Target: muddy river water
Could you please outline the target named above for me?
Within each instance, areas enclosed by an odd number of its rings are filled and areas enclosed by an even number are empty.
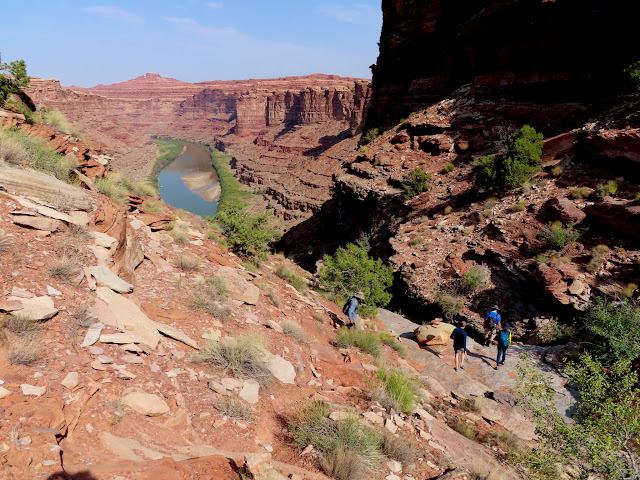
[[[217,203],[221,190],[215,170],[212,166],[210,153],[207,147],[192,143],[185,143],[185,150],[170,164],[162,170],[158,176],[159,191],[164,202],[174,207],[179,208],[200,216],[211,216],[217,214]]]

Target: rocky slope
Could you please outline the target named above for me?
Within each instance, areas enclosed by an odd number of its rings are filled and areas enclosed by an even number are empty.
[[[213,143],[233,154],[240,181],[264,192],[269,205],[279,217],[288,222],[307,218],[329,197],[333,174],[338,170],[339,162],[334,159],[354,148],[356,142],[349,140],[360,133],[371,90],[365,80],[318,74],[301,77],[287,77],[274,79],[208,82],[192,84],[162,77],[156,74],[147,75],[109,86],[101,85],[91,88],[61,88],[56,80],[33,79],[29,92],[37,104],[57,107],[88,136],[113,154],[115,168],[126,175],[135,178],[149,174],[154,158],[154,146],[148,136],[156,135],[199,140]],[[325,152],[346,139],[332,154]]]
[[[199,218],[173,219],[188,240],[177,241],[165,232],[168,216],[136,209],[125,211],[100,194],[70,186],[64,211],[52,204],[49,196],[56,181],[43,175],[17,183],[18,170],[10,172],[0,194],[0,273],[2,322],[0,326],[0,410],[5,420],[0,425],[0,461],[4,479],[59,478],[69,475],[96,480],[127,478],[134,480],[210,478],[239,479],[246,469],[257,479],[292,478],[323,479],[313,448],[293,448],[286,420],[302,401],[321,400],[330,405],[332,422],[352,412],[369,428],[388,432],[417,446],[417,459],[404,465],[385,460],[376,476],[390,480],[434,478],[469,479],[471,474],[499,474],[506,479],[522,478],[504,462],[504,445],[488,446],[492,432],[512,431],[524,444],[533,441],[533,426],[514,405],[506,390],[514,385],[515,354],[498,376],[489,365],[493,350],[469,344],[478,360],[469,359],[466,372],[455,372],[439,357],[451,348],[441,333],[424,351],[413,341],[411,323],[387,311],[368,328],[395,330],[408,353],[405,359],[385,345],[379,359],[420,381],[420,404],[407,415],[381,407],[370,395],[375,382],[376,360],[354,348],[336,349],[332,344],[342,317],[339,307],[309,290],[302,294],[273,273],[284,258],[272,257],[256,271],[247,271],[236,256],[218,247]],[[266,385],[194,362],[199,346],[245,335],[249,330],[262,338],[272,382]],[[224,280],[229,297],[218,297],[218,309],[196,310],[191,299],[212,276]],[[472,441],[448,426],[462,422],[478,433],[481,442]],[[242,419],[224,407],[230,399],[250,409],[251,415]],[[556,377],[559,402],[567,396],[561,377]],[[476,413],[457,408],[462,399],[475,405]],[[302,335],[290,334],[292,324]],[[6,172],[7,166],[0,168],[0,180]]]

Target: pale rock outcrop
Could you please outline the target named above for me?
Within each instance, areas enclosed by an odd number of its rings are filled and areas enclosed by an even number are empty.
[[[121,400],[122,404],[128,406],[138,413],[149,416],[156,416],[168,413],[170,409],[167,403],[163,399],[156,395],[142,392],[131,392],[122,397]]]
[[[454,326],[447,323],[439,322],[441,323],[434,323],[420,326],[414,331],[418,344],[423,345],[446,345],[453,341],[449,338],[455,328]]]
[[[224,280],[229,292],[229,296],[234,299],[254,306],[258,301],[260,294],[260,290],[252,283],[248,281],[240,271],[229,267],[220,266],[215,274]]]

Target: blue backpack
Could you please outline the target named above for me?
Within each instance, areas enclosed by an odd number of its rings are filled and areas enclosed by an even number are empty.
[[[511,341],[511,333],[503,330],[499,333],[498,340],[498,345],[501,347],[507,347],[510,345]]]

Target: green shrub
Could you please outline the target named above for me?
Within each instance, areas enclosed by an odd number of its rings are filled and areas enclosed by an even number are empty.
[[[464,309],[464,303],[462,299],[458,295],[446,293],[442,293],[435,299],[435,304],[440,308],[445,319],[449,321],[454,320],[457,315]]]
[[[76,136],[79,134],[76,128],[71,125],[62,112],[55,108],[49,108],[43,107],[40,111],[40,119],[52,127],[56,130],[66,134],[72,134]]]
[[[605,245],[598,245],[593,247],[591,251],[591,257],[592,257],[586,266],[586,270],[591,273],[595,273],[600,267],[602,263],[602,256],[610,251],[609,247]]]
[[[442,173],[447,174],[455,170],[455,166],[453,163],[449,163],[443,167],[442,172]]]
[[[474,441],[477,440],[478,433],[476,428],[472,425],[463,420],[456,417],[451,418],[447,419],[447,425],[455,431],[467,438]]]
[[[69,175],[70,169],[64,166],[61,162],[63,157],[45,144],[43,139],[24,134],[14,129],[0,130],[0,160],[13,165],[18,165],[38,171],[52,176],[67,183],[73,184],[73,181]]]
[[[631,82],[634,87],[638,90],[640,90],[640,60],[633,63],[623,71],[628,75]]]
[[[299,448],[304,448],[309,445],[313,445],[319,454],[320,465],[326,474],[340,480],[361,480],[375,473],[384,458],[381,450],[383,441],[382,436],[373,430],[361,426],[356,415],[338,422],[332,422],[327,417],[330,411],[324,403],[317,401],[311,404],[304,406],[292,415],[288,422],[288,428],[291,434],[294,445]]]
[[[142,196],[157,197],[158,193],[157,187],[150,183],[146,182],[132,182],[127,179],[121,179],[120,185],[130,193],[138,196]]]
[[[404,196],[405,200],[410,199],[429,189],[431,179],[430,175],[426,173],[418,167],[409,172],[401,185],[405,191]]]
[[[301,293],[305,293],[308,289],[308,285],[306,279],[300,275],[293,272],[284,262],[280,262],[275,268],[274,273],[279,277],[285,280]]]
[[[365,135],[362,136],[361,140],[361,144],[364,145],[368,144],[375,140],[379,135],[379,131],[378,128],[372,128],[367,131]]]
[[[525,210],[527,204],[527,200],[526,199],[522,199],[512,206],[510,210],[515,213],[516,212],[520,212]]]
[[[508,151],[505,155],[489,155],[477,158],[473,163],[474,181],[475,186],[482,190],[508,191],[520,187],[531,178],[533,174],[541,170],[540,166],[543,141],[543,135],[531,127],[526,125],[512,136]]]
[[[579,236],[579,232],[575,231],[572,224],[565,226],[560,222],[553,222],[546,225],[542,231],[538,232],[537,237],[549,247],[554,250],[562,250],[568,244],[576,241]]]
[[[620,295],[623,299],[631,299],[638,288],[638,285],[634,283],[629,283],[621,290]]]
[[[222,191],[218,204],[220,208],[224,207],[228,204],[242,203],[242,201],[250,197],[251,193],[243,189],[243,187],[234,175],[231,169],[230,164],[233,156],[222,153],[209,145],[209,149],[211,153],[212,165],[216,171]]]
[[[336,344],[338,348],[350,347],[351,346],[358,348],[358,349],[375,357],[379,356],[381,352],[381,339],[377,333],[370,331],[356,328],[350,329],[345,327],[339,328]]]
[[[204,345],[194,359],[198,363],[202,363],[224,371],[231,374],[240,379],[253,379],[264,387],[270,386],[273,380],[262,350],[263,344],[262,340],[256,335],[248,335],[243,337],[227,337],[218,342],[211,340]]]
[[[581,199],[589,197],[591,193],[591,189],[587,187],[569,187],[569,196],[573,199]]]
[[[380,332],[379,337],[382,344],[387,345],[397,352],[401,357],[405,357],[407,353],[405,347],[400,343],[396,337],[387,332]]]
[[[209,217],[205,220],[212,223],[217,223],[221,228],[223,233],[227,238],[227,243],[234,252],[243,258],[249,258],[253,257],[264,258],[268,250],[268,243],[276,237],[276,233],[268,228],[269,219],[273,216],[269,213],[257,214],[251,214],[247,212],[243,203],[233,201],[223,204],[217,214],[213,218]]]
[[[126,206],[128,203],[128,191],[119,183],[108,177],[97,177],[95,180],[95,184],[99,192],[111,199],[115,203],[120,206]]]
[[[627,301],[620,304],[609,302],[603,299],[597,299],[594,305],[590,306],[585,313],[584,323],[589,331],[597,337],[597,342],[593,342],[593,352],[597,359],[611,365],[619,360],[634,361],[640,356],[640,308]]]
[[[154,138],[154,140],[158,149],[158,156],[156,159],[149,177],[149,181],[157,190],[158,184],[158,176],[161,171],[175,160],[184,151],[184,143],[178,140],[163,138]]]
[[[381,396],[379,392],[376,399],[380,402],[383,407],[407,414],[413,409],[417,401],[417,388],[414,381],[398,371],[388,371],[380,368],[377,372],[377,376],[381,383],[381,387],[384,393]]]
[[[489,276],[489,275],[485,269],[477,266],[473,266],[470,270],[462,275],[460,281],[461,289],[461,293],[467,294],[472,293],[478,290],[481,286],[485,284]]]
[[[619,188],[618,182],[614,180],[610,180],[604,184],[597,185],[596,190],[596,195],[601,198],[614,195],[618,192]]]
[[[368,255],[368,244],[366,239],[362,239],[355,243],[351,243],[339,248],[334,256],[324,255],[323,260],[324,265],[319,273],[319,284],[322,289],[344,299],[359,291],[364,293],[364,300],[360,302],[358,309],[359,315],[366,317],[372,317],[376,315],[378,307],[385,307],[391,301],[391,294],[386,291],[393,283],[393,271],[391,266],[384,265],[381,259],[375,260]]]

